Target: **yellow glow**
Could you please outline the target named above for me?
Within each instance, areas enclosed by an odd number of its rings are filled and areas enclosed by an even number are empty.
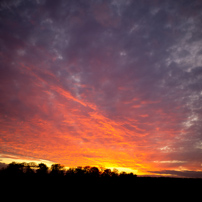
[[[120,172],[118,173],[122,172],[131,173],[132,171],[133,174],[137,174],[138,172],[139,171],[134,169],[123,167],[107,167],[107,168],[112,170],[113,172],[113,169],[116,169]]]
[[[4,164],[9,164],[13,162],[20,163],[25,162],[27,163],[32,162],[38,164],[42,163],[46,164],[48,167],[52,167],[50,166],[56,162],[54,162],[42,159],[37,159],[39,160],[28,158],[20,158],[16,156],[12,155],[9,155],[5,157],[2,156],[4,155],[0,155],[0,158],[1,162],[6,163]]]

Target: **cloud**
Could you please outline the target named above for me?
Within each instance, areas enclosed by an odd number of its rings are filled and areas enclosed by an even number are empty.
[[[21,4],[21,0],[5,0],[1,1],[0,5],[1,7],[0,8],[1,10],[8,9],[12,9],[12,7],[17,7]]]
[[[201,134],[201,70],[200,47],[201,41],[197,34],[201,32],[200,20],[201,14],[197,0],[189,3],[171,2],[151,2],[146,4],[142,1],[110,1],[104,2],[62,1],[49,1],[23,2],[23,12],[10,13],[11,7],[4,7],[4,20],[0,20],[3,27],[2,31],[1,50],[2,68],[0,92],[2,97],[0,104],[2,142],[3,146],[1,152],[13,153],[47,159],[73,165],[78,162],[96,164],[102,164],[112,162],[120,167],[125,166],[146,170],[165,168],[177,169],[181,165],[172,163],[176,159],[189,169],[199,170],[201,162],[201,147],[199,142]],[[21,3],[15,5],[15,10],[22,11]],[[166,162],[158,165],[153,161]]]
[[[202,172],[200,171],[184,171],[168,170],[163,170],[161,171],[150,171],[150,173],[161,174],[166,175],[170,175],[176,177],[191,178],[202,178]]]

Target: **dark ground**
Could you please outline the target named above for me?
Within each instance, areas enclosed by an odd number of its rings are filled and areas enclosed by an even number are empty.
[[[182,201],[183,197],[192,201],[198,200],[201,194],[202,183],[202,179],[184,178],[149,177],[139,177],[131,173],[129,174],[123,173],[119,174],[106,169],[106,170],[102,172],[95,167],[91,167],[71,169],[65,172],[59,169],[59,164],[52,168],[52,172],[47,172],[42,165],[37,170],[33,170],[28,167],[19,168],[18,164],[13,164],[6,169],[0,171],[1,192],[1,196],[5,195],[9,200],[19,200],[24,199],[29,200],[31,199],[43,201],[53,200],[72,201],[77,201],[89,199],[95,201],[102,200],[113,201],[117,200],[132,201],[137,201],[141,200],[145,201],[158,198],[162,200],[178,200]]]

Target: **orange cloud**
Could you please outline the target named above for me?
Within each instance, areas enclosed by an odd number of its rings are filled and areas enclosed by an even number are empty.
[[[82,165],[128,168],[132,169],[139,174],[145,174],[149,171],[168,167],[168,163],[156,163],[168,158],[168,151],[172,152],[168,145],[172,143],[173,138],[178,134],[183,132],[177,128],[173,127],[174,123],[181,119],[173,114],[168,114],[157,105],[161,102],[143,99],[137,94],[134,98],[121,101],[114,104],[116,110],[123,113],[122,117],[111,117],[98,105],[89,98],[94,91],[85,91],[90,88],[87,84],[77,83],[72,84],[71,88],[66,88],[56,75],[49,71],[46,67],[40,68],[32,65],[19,63],[20,74],[27,77],[28,81],[31,80],[31,85],[25,86],[23,80],[19,82],[19,86],[24,86],[24,90],[19,90],[16,94],[16,99],[23,103],[11,106],[12,115],[11,118],[1,117],[1,153],[10,154],[14,154],[21,159],[42,159],[52,162],[56,162],[72,167]],[[71,91],[72,88],[83,90],[84,92],[77,95]],[[127,88],[119,87],[120,91],[127,92]],[[180,166],[172,163],[172,170]],[[103,83],[108,79],[101,79]],[[158,120],[164,120],[163,123]],[[21,114],[18,113],[21,109]]]

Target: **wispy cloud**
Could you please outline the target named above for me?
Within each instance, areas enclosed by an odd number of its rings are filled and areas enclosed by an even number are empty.
[[[164,170],[160,171],[153,171],[149,173],[161,174],[169,176],[177,177],[190,178],[202,178],[202,172],[200,171],[190,171],[184,170],[184,171],[168,170]]]

